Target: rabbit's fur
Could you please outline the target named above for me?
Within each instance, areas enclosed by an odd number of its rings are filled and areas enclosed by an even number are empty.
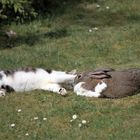
[[[79,73],[75,79],[74,90],[75,91],[77,95],[81,95],[91,97],[100,97],[115,98],[119,98],[136,94],[139,92],[140,92],[140,69],[136,68],[132,68],[134,69],[119,70],[107,69],[99,69],[94,71],[88,72],[84,72],[80,74]]]

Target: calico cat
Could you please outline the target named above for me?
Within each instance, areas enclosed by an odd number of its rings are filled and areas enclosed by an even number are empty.
[[[74,71],[73,71],[69,73],[61,71],[50,70],[46,70],[41,68],[27,68],[23,69],[13,70],[7,71],[0,71],[0,96],[5,96],[6,92],[12,92],[10,91],[21,92],[35,90],[41,89],[39,90],[45,90],[57,93],[61,95],[66,95],[67,93],[66,89],[61,86],[61,84],[68,84],[72,85],[76,76]]]

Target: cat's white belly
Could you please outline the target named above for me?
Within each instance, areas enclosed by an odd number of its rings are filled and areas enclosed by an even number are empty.
[[[57,93],[61,95],[66,95],[67,93],[66,89],[62,87],[61,86],[62,83],[66,83],[71,85],[74,81],[74,78],[77,76],[73,74],[69,74],[65,72],[57,71],[53,71],[49,72],[44,69],[38,68],[37,69],[29,71],[26,71],[22,70],[16,71],[12,73],[9,73],[7,74],[3,71],[0,72],[0,84],[1,90],[0,88],[1,93],[0,95],[1,95],[7,91],[8,91],[8,88],[5,87],[7,86],[17,92],[21,92],[34,90],[39,89],[45,90]]]
[[[12,86],[15,91],[20,91],[20,92],[24,91],[28,91],[37,89],[41,89],[39,88],[41,87],[39,83],[40,83],[40,81],[35,79],[33,81],[31,80],[27,80],[23,82],[22,80],[22,82],[18,82],[18,81],[11,85],[11,88]]]
[[[50,89],[49,86],[50,86],[52,90],[53,85],[55,88],[59,88],[55,85],[58,84],[63,83],[68,81],[69,83],[73,82],[76,75],[67,74],[64,72],[54,71],[53,70],[51,74],[47,73],[45,70],[41,69],[37,69],[35,72],[31,71],[32,72],[19,71],[15,72],[15,74],[14,75],[10,75],[4,78],[3,77],[4,85],[7,85],[11,87],[16,91],[20,92],[24,91],[28,91],[38,89]]]
[[[49,81],[48,77],[49,77],[47,73],[42,71],[40,71],[36,73],[32,72],[27,72],[29,73],[23,72],[17,72],[14,76],[14,77],[11,76],[7,78],[5,82],[7,86],[8,85],[10,86],[16,91],[20,91],[20,92],[24,91],[28,91],[37,89],[41,89],[41,86],[48,83],[49,82],[48,79]]]

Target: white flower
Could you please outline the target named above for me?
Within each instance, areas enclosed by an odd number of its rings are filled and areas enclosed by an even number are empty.
[[[92,29],[89,29],[89,32],[92,32]]]
[[[82,127],[82,124],[80,123],[77,125],[80,127]]]
[[[86,120],[82,120],[82,124],[86,124],[88,122]]]
[[[98,4],[95,6],[98,8],[100,8],[100,5]]]
[[[96,27],[94,27],[93,30],[97,31],[99,29]]]
[[[74,120],[77,119],[77,115],[75,113],[72,117]]]
[[[12,125],[11,123],[11,127],[15,127],[15,126],[14,122]]]
[[[29,133],[26,133],[25,136],[29,136]]]
[[[21,109],[18,109],[17,112],[21,112]]]
[[[43,118],[44,121],[48,119],[47,118]]]
[[[38,120],[38,117],[34,117],[34,120]]]
[[[108,6],[106,6],[106,9],[110,9],[110,7]]]
[[[73,122],[73,118],[72,120],[69,121],[72,122]]]

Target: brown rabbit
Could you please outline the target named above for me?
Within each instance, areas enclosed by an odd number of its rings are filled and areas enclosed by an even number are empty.
[[[115,98],[119,98],[136,94],[139,92],[140,92],[140,69],[134,68],[132,69],[122,70],[104,69],[100,69],[90,72],[84,72],[80,74],[79,73],[75,79],[74,90],[74,92],[78,95],[90,97],[100,97]]]

